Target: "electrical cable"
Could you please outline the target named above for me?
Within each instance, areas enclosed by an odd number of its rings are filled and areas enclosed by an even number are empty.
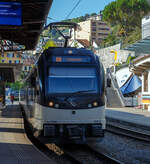
[[[79,0],[77,3],[70,12],[66,17],[67,20],[69,17],[79,4],[82,0]]]

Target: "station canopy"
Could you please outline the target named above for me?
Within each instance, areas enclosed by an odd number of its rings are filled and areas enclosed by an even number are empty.
[[[149,54],[150,52],[150,36],[147,36],[147,37],[143,39],[138,41],[133,44],[130,45],[123,49],[126,50],[131,51],[135,51],[135,53],[140,54]]]
[[[0,3],[7,2],[12,2],[21,3],[22,17],[22,24],[18,26],[2,25],[0,25],[0,35],[1,45],[5,46],[3,47],[4,51],[8,49],[14,51],[12,50],[16,50],[19,46],[20,49],[27,50],[32,50],[35,48],[38,41],[39,36],[42,30],[47,17],[52,3],[52,0],[7,0],[2,0]]]

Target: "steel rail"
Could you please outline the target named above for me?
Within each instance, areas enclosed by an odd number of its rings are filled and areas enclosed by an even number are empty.
[[[87,164],[99,164],[103,163],[108,164],[121,164],[121,162],[117,160],[113,159],[115,158],[110,157],[107,155],[103,154],[92,148],[86,144],[84,145],[79,145],[81,144],[77,145],[72,144],[68,145],[62,146],[63,151],[65,152],[82,163],[82,164],[86,163]]]
[[[134,139],[136,139],[141,141],[150,142],[150,135],[146,133],[142,132],[137,131],[139,130],[134,130],[129,128],[120,126],[121,125],[116,125],[108,123],[107,123],[106,127],[106,131],[116,134],[117,134],[133,138]]]
[[[96,150],[85,144],[84,145],[78,144],[59,145],[57,146],[56,144],[52,143],[48,143],[48,139],[47,138],[47,142],[38,139],[33,136],[30,128],[25,116],[23,109],[22,110],[22,114],[24,119],[25,131],[30,141],[41,151],[45,154],[51,159],[55,161],[56,163],[61,164],[86,164],[99,164],[103,163],[108,164],[121,164],[121,162],[114,159],[113,158],[101,153]]]

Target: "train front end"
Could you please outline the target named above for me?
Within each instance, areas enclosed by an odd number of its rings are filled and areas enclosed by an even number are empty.
[[[84,141],[88,138],[103,138],[104,134],[105,126],[105,122],[104,81],[104,69],[97,56],[90,51],[85,49],[65,48],[48,48],[42,56],[38,64],[40,89],[42,94],[40,103],[36,108],[35,117],[37,120],[40,129],[43,129],[43,136],[56,139],[62,138],[74,140],[78,139]]]

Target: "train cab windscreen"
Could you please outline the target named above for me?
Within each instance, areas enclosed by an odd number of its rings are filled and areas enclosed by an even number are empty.
[[[98,91],[98,84],[96,74],[96,68],[94,67],[79,67],[74,66],[70,67],[58,66],[51,66],[49,69],[48,84],[49,82],[48,88],[48,92],[49,94],[60,93],[71,93],[83,91],[90,91],[93,93],[97,93]]]

